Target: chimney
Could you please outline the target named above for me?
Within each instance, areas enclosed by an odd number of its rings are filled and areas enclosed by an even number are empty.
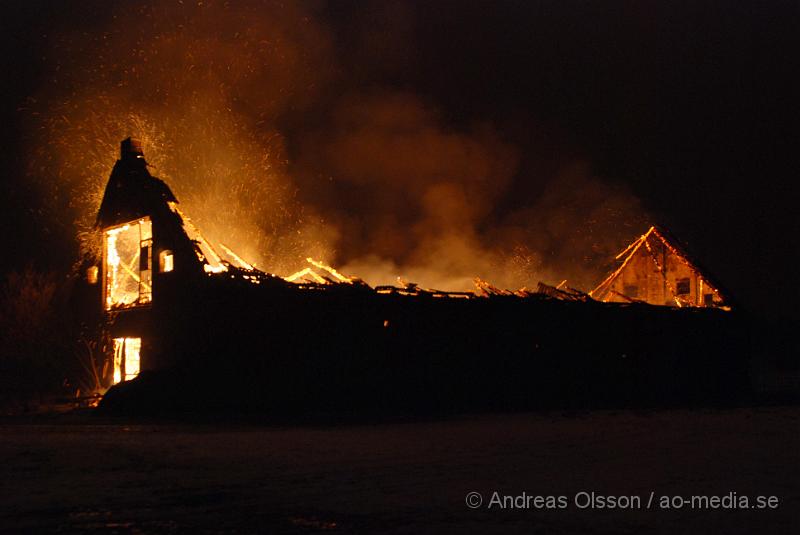
[[[143,153],[141,141],[129,137],[121,142],[120,158],[123,160],[140,158],[143,159]]]

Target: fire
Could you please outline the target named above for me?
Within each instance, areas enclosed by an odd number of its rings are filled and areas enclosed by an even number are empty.
[[[138,376],[140,369],[141,338],[129,338],[114,338],[114,363],[113,382],[116,384],[124,380],[130,380]]]
[[[299,280],[307,277],[318,283],[323,284],[328,283],[325,279],[317,274],[310,268],[305,268],[289,276],[284,278],[287,282],[295,282]]]
[[[224,244],[220,243],[220,246],[235,262],[240,267],[247,270],[253,270],[254,266],[245,261],[233,251]]]
[[[447,291],[435,289],[422,288],[416,283],[404,280],[401,276],[397,280],[399,286],[389,285],[381,285],[374,287],[375,293],[384,294],[417,295],[428,295],[435,298],[468,298],[498,296],[512,296],[527,297],[531,292],[524,288],[515,292],[499,288],[489,282],[477,277],[472,278],[476,291]],[[346,276],[333,267],[323,262],[309,257],[305,260],[312,265],[283,278],[288,282],[299,284],[306,282],[311,282],[324,285],[335,284],[366,284],[362,279],[356,276]],[[331,276],[318,273],[314,268],[322,271]]]
[[[348,284],[353,284],[354,281],[359,280],[357,277],[348,277],[342,274],[333,267],[315,259],[308,257],[306,261],[315,267],[331,275],[333,278],[321,276],[310,267],[305,268],[283,278],[289,282],[296,282],[305,279],[321,284],[339,283]]]
[[[152,256],[152,226],[148,217],[137,221],[107,230],[105,234],[106,277],[105,284],[105,302],[107,311],[117,307],[148,303],[152,298]]]
[[[309,257],[305,259],[314,266],[323,270],[324,270],[332,275],[341,282],[346,283],[352,283],[353,279],[350,277],[346,277],[340,273],[334,268],[321,262],[315,260]]]

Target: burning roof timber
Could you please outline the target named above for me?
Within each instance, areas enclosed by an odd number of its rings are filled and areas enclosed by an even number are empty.
[[[158,271],[177,269],[187,278],[218,275],[225,279],[238,279],[257,285],[268,283],[271,287],[282,286],[287,288],[324,290],[332,285],[344,285],[373,290],[376,294],[410,295],[460,299],[495,296],[526,298],[534,296],[574,300],[574,296],[562,291],[546,292],[523,289],[513,291],[500,289],[479,278],[474,279],[476,290],[472,292],[420,288],[417,284],[399,279],[399,285],[370,287],[361,278],[344,275],[332,267],[311,258],[307,259],[309,266],[284,278],[261,271],[223,244],[210,244],[178,206],[178,200],[165,182],[149,173],[140,142],[129,138],[121,142],[121,154],[112,171],[97,217],[97,227],[103,229],[106,235],[105,255],[105,294],[112,297],[107,309],[134,306],[141,303],[140,298],[135,296],[114,300],[115,291],[124,286],[127,278],[129,293],[141,292],[142,283],[149,288],[152,299],[152,289],[142,273],[148,271],[147,277],[152,278],[152,265],[158,256]],[[127,260],[119,257],[119,246],[124,246],[122,232],[138,225],[142,229],[133,241],[138,246],[131,246]],[[164,251],[169,253],[168,265],[164,265]],[[153,243],[154,234],[157,234],[158,244]],[[135,268],[137,262],[139,266],[139,274]]]
[[[399,285],[370,287],[360,278],[345,275],[320,261],[308,258],[309,266],[286,277],[280,277],[259,270],[224,244],[211,245],[178,207],[178,200],[165,182],[149,173],[139,141],[128,138],[121,143],[121,154],[112,171],[97,218],[97,226],[105,230],[108,237],[138,221],[157,229],[158,244],[152,244],[153,230],[149,227],[134,241],[142,247],[132,247],[127,263],[116,259],[118,251],[104,247],[106,265],[105,292],[107,299],[122,283],[114,277],[130,277],[140,293],[143,284],[152,291],[148,282],[135,272],[133,263],[138,262],[141,271],[151,278],[155,251],[160,271],[178,268],[184,278],[220,275],[223,279],[238,279],[252,284],[308,290],[313,289],[324,290],[332,285],[343,285],[371,290],[378,294],[409,295],[465,299],[481,297],[543,298],[570,301],[600,301],[612,303],[644,302],[655,305],[728,307],[730,303],[709,276],[664,229],[652,227],[617,256],[620,266],[588,294],[565,286],[566,280],[556,287],[540,283],[534,292],[525,288],[514,291],[497,288],[487,281],[475,277],[475,291],[469,292],[419,288],[417,284],[399,279]],[[107,307],[135,305],[137,300],[124,299]],[[117,262],[117,266],[107,265],[110,259]]]

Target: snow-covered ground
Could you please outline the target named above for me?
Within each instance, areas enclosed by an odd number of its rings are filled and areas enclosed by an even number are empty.
[[[43,424],[7,422],[0,427],[0,531],[7,533],[209,533],[311,533],[315,532],[400,533],[800,533],[800,407],[719,410],[621,411],[464,416],[440,421],[337,426],[187,425],[103,423],[65,418]],[[495,491],[498,496],[564,496],[564,509],[536,509],[532,498],[528,509],[489,507]],[[679,509],[661,509],[663,496],[731,497],[734,492],[739,509],[684,506]],[[593,492],[598,496],[639,497],[642,506],[634,509],[580,509],[576,503]],[[754,505],[758,496],[777,498],[777,508],[742,509],[743,495]],[[464,501],[469,492],[481,493],[483,505],[471,510]]]

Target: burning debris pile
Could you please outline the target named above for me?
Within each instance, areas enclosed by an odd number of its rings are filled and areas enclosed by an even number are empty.
[[[630,248],[624,264],[595,291],[600,300],[561,283],[556,288],[540,283],[536,290],[504,290],[475,277],[475,292],[426,289],[407,281],[374,287],[310,257],[307,267],[284,278],[259,270],[225,245],[212,246],[178,208],[178,201],[164,182],[150,175],[139,144],[127,138],[109,181],[96,221],[103,237],[102,266],[88,269],[102,307],[105,331],[101,345],[108,355],[106,384],[115,384],[103,402],[105,406],[132,411],[165,406],[181,409],[233,406],[288,411],[325,407],[350,410],[373,406],[396,410],[521,406],[583,401],[628,402],[642,396],[653,401],[680,396],[727,396],[742,386],[746,374],[731,354],[738,347],[729,315],[692,306],[693,314],[676,314],[676,307],[651,307],[628,296],[621,304],[609,299],[621,279],[627,284],[639,275],[624,272],[641,249],[662,257],[660,277],[684,276],[676,261],[693,266],[653,228]],[[720,295],[699,274],[689,288]],[[649,337],[665,329],[676,335],[653,346]],[[203,391],[203,400],[182,398],[180,392]],[[699,304],[684,297],[677,305]],[[687,360],[686,347],[692,348],[691,360]]]

